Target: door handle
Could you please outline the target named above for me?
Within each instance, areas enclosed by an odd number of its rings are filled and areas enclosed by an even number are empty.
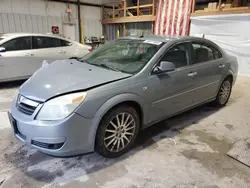
[[[60,50],[57,52],[62,53],[66,53],[66,51],[64,50]]]
[[[224,64],[220,64],[219,67],[220,68],[224,68],[226,66]]]
[[[190,77],[194,77],[193,76],[197,75],[197,72],[191,72],[187,75]]]
[[[34,54],[32,53],[28,53],[24,56],[34,56]]]

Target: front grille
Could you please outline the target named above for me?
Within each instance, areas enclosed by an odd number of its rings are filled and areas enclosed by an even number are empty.
[[[58,149],[62,147],[64,143],[50,144],[37,141],[33,140],[32,139],[31,144],[32,144],[39,147],[47,149]]]
[[[17,106],[18,110],[28,115],[32,115],[34,112],[36,108],[37,107],[30,106],[26,104],[22,103],[19,103]]]
[[[39,104],[38,102],[28,99],[20,95],[18,96],[17,105],[17,109],[21,112],[28,115],[32,115],[36,109]]]

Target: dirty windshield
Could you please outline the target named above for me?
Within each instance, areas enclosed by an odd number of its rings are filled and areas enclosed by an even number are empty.
[[[123,39],[121,40],[117,40],[108,44],[106,44],[101,48],[97,49],[83,57],[81,60],[93,65],[100,66],[104,68],[108,68],[115,71],[119,71],[127,73],[133,74],[141,70],[154,55],[160,48],[163,44],[160,42],[145,40],[141,40]]]

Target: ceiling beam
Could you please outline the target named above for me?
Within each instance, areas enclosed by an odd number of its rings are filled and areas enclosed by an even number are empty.
[[[111,18],[102,20],[102,23],[105,24],[109,24],[124,23],[139,22],[150,22],[155,21],[155,16],[151,15],[146,15],[142,16],[135,16],[115,18]]]
[[[50,1],[64,3],[74,4],[77,5],[78,4],[77,1],[67,0],[47,0]],[[103,5],[92,3],[80,2],[80,5],[88,6],[97,7],[103,7]],[[104,8],[113,8],[110,6],[104,6]]]

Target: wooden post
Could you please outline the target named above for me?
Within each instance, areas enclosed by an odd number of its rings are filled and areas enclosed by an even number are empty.
[[[102,22],[102,34],[104,37],[106,35],[105,30],[106,32],[105,27],[105,26]],[[102,21],[105,19],[105,18],[104,13],[105,15],[104,11],[105,13],[104,5],[102,5]]]
[[[124,1],[124,17],[126,17],[126,8],[127,4],[126,6],[126,0],[122,0]]]
[[[218,9],[221,10],[221,6],[222,0],[219,0]]]
[[[112,12],[113,10],[112,14],[113,20],[115,17],[115,8],[113,4],[113,7]]]
[[[77,1],[77,5],[78,13],[77,11],[78,15],[78,20],[79,34],[79,42],[82,43],[82,32],[81,17],[81,11],[80,0]]]
[[[155,0],[153,0],[152,13],[153,17],[155,14]]]
[[[190,12],[194,13],[195,11],[196,0],[192,0],[192,11]]]
[[[139,9],[140,3],[139,5],[139,0],[137,0],[137,16],[139,16]]]
[[[126,23],[123,23],[123,35],[125,38],[126,34]]]

